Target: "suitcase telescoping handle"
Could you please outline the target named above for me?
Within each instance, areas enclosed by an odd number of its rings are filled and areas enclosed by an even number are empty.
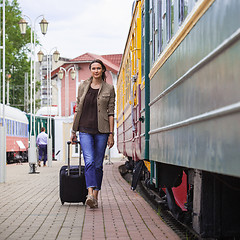
[[[80,141],[74,141],[75,144],[79,144],[79,176],[81,176],[81,148]],[[68,169],[67,167],[68,173],[68,177],[70,174],[70,146],[72,142],[70,141],[67,142],[68,146]]]

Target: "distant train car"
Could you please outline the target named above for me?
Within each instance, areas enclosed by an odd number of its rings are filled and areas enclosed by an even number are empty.
[[[17,161],[23,161],[27,160],[28,140],[28,120],[24,112],[16,108],[8,106],[5,106],[5,113],[6,135],[6,145],[7,159],[7,163],[9,163]],[[0,104],[0,124],[3,125],[3,121],[2,110],[3,106],[4,105]]]
[[[144,160],[149,173],[149,186],[159,193],[165,193],[169,209],[176,218],[188,223],[202,238],[215,238],[234,237],[240,235],[240,220],[239,216],[240,208],[240,147],[240,91],[240,70],[239,66],[240,58],[240,1],[232,0],[225,1],[219,0],[143,0],[135,2],[135,8],[118,78],[117,112],[118,130],[118,150],[131,160]],[[134,49],[131,45],[134,36],[136,14],[141,7],[141,28],[141,64],[137,65],[142,78],[138,80],[139,91],[134,94],[131,80],[135,79],[134,64]],[[139,136],[140,144],[134,144],[135,136]],[[131,96],[136,96],[133,106]]]
[[[122,62],[120,67],[117,86],[117,130],[118,138],[117,142],[118,150],[126,156],[134,160],[141,159],[140,145],[141,145],[140,141],[141,125],[139,119],[140,115],[141,103],[139,95],[140,94],[141,80],[141,11],[141,1],[137,1],[133,7],[133,15],[130,29],[124,53],[122,58]]]

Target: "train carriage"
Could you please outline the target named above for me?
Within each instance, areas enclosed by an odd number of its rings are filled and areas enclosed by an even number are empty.
[[[221,0],[143,0],[134,2],[135,8],[119,74],[118,83],[118,142],[119,150],[130,159],[139,160],[145,160],[150,176],[150,185],[159,193],[165,192],[168,205],[173,215],[180,220],[187,221],[201,237],[207,237],[219,238],[239,236],[240,187],[240,132],[239,123],[240,83],[239,79],[240,71],[238,66],[240,61],[240,1],[234,0],[225,1]],[[128,87],[135,74],[126,79],[127,72],[125,66],[132,71],[134,63],[130,57],[126,60],[132,54],[131,41],[135,27],[135,16],[137,8],[141,9],[141,64],[137,65],[137,71],[141,73],[141,77],[138,81],[136,99],[138,108],[130,108],[131,100]],[[139,138],[139,145],[133,145],[134,140],[130,136],[130,122],[136,127]],[[134,116],[134,109],[138,109]],[[126,140],[131,140],[131,144]]]
[[[135,160],[140,159],[141,155],[140,150],[140,141],[141,125],[139,119],[140,115],[141,103],[140,99],[141,73],[141,5],[141,1],[137,1],[133,6],[133,14],[130,31],[129,32],[128,38],[123,56],[118,78],[117,89],[117,112],[118,146],[118,150],[127,156]]]
[[[28,120],[24,112],[16,108],[11,107],[9,106],[5,106],[5,113],[6,135],[6,146],[7,162],[9,163],[15,161],[19,161],[27,160],[28,140]],[[2,111],[3,106],[4,105],[0,104],[0,122],[1,126],[3,124],[3,120]]]
[[[151,114],[150,118],[149,159],[154,160],[152,178],[157,182],[157,186],[165,186],[174,187],[179,175],[183,173],[188,175],[184,183],[190,183],[185,188],[185,199],[187,203],[187,193],[193,200],[187,204],[193,206],[192,213],[192,227],[204,237],[214,237],[231,236],[232,232],[239,233],[238,227],[239,221],[236,213],[240,210],[238,202],[240,199],[239,192],[236,188],[240,182],[239,146],[240,142],[239,113],[239,75],[240,45],[239,38],[240,20],[238,12],[240,8],[240,1],[223,1],[199,1],[192,6],[192,10],[186,13],[191,1],[179,1],[180,5],[174,5],[172,1],[167,1],[165,6],[166,14],[166,20],[162,20],[161,24],[166,26],[166,36],[157,36],[162,38],[159,51],[160,55],[156,58],[156,48],[150,43],[150,98],[149,105]],[[179,11],[186,15],[179,19],[175,18]],[[182,24],[176,29],[176,20]],[[152,5],[152,10],[154,14],[154,5]]]
[[[28,153],[29,142],[31,115],[24,112],[16,108],[9,106],[5,105],[5,113],[6,135],[6,153],[7,163],[12,163],[22,161],[28,161],[28,156],[27,151]],[[35,129],[34,126],[34,121],[32,117],[32,131],[35,130],[35,134],[36,138],[40,131],[41,127],[45,127],[47,133],[49,120],[47,116],[35,116]],[[53,147],[53,160],[54,158],[54,145],[55,147],[54,141],[55,137],[54,130],[54,123],[55,123],[53,118],[51,118],[52,129]],[[3,123],[2,108],[3,104],[0,104],[0,125],[4,124]]]

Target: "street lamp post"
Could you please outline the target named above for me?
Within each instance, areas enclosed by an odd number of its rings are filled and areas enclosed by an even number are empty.
[[[31,58],[30,83],[31,81],[30,90],[31,88],[30,97],[31,101],[30,102],[30,143],[28,151],[28,160],[30,167],[30,173],[36,173],[35,169],[36,169],[37,160],[36,143],[35,119],[35,91],[36,87],[35,70],[35,54],[36,36],[35,32],[36,22],[40,17],[43,17],[43,18],[40,23],[41,31],[43,35],[45,35],[47,31],[48,23],[44,18],[43,15],[39,15],[34,21],[34,25],[32,24],[32,20],[26,15],[23,16],[27,18],[28,18],[30,22],[31,26]],[[25,19],[21,19],[19,23],[20,30],[22,35],[26,34],[27,23]],[[34,127],[32,130],[32,116],[33,118],[33,123]],[[33,112],[32,109],[32,101],[33,103]]]
[[[64,71],[65,73],[65,115],[68,116],[69,116],[69,71],[72,79],[73,80],[74,80],[76,76],[76,72],[74,67],[69,68],[66,70],[65,68],[61,67],[60,66],[60,71],[58,72],[58,76],[61,81],[63,79]]]
[[[48,162],[48,166],[51,167],[52,167],[52,127],[51,112],[52,102],[51,85],[51,61],[49,67],[49,57],[54,49],[56,49],[53,54],[53,58],[55,62],[58,62],[60,55],[55,46],[54,48],[52,48],[46,56],[47,56],[47,87],[48,105],[48,137],[47,152],[48,158],[47,156]],[[44,53],[40,50],[37,55],[38,55],[38,61],[41,63],[43,60]]]

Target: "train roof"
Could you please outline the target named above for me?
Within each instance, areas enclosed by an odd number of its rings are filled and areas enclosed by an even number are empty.
[[[28,124],[28,120],[26,116],[25,112],[22,111],[16,108],[9,106],[5,105],[5,118],[8,119],[13,120],[24,123]],[[3,104],[0,103],[0,118],[3,118]]]
[[[58,107],[54,106],[50,106],[52,107],[42,107],[37,111],[36,115],[39,116],[46,116],[50,115],[53,116],[58,116]]]

